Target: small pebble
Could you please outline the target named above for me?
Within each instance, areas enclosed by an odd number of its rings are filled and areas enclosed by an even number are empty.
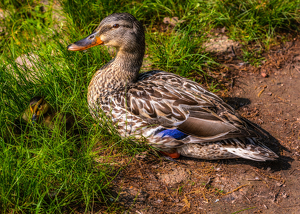
[[[261,76],[265,78],[268,77],[268,73],[267,75],[264,71],[263,73],[262,71]]]

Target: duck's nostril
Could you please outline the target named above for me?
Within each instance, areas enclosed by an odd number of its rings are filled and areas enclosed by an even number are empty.
[[[96,36],[92,35],[88,38],[91,39],[92,39]]]

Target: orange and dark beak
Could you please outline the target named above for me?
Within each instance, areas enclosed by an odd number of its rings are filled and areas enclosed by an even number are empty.
[[[103,44],[104,42],[97,36],[97,32],[93,33],[87,37],[72,44],[67,47],[68,50],[71,51],[78,51],[85,50],[92,47]]]

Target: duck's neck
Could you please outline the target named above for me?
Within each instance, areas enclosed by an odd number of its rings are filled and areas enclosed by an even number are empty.
[[[139,47],[132,51],[128,51],[120,49],[117,52],[116,57],[109,62],[96,72],[90,83],[89,88],[89,92],[88,96],[90,102],[95,102],[99,98],[108,96],[113,93],[117,93],[121,91],[124,91],[129,84],[136,82],[139,75],[139,71],[142,64],[144,53],[144,48]]]
[[[130,83],[134,82],[137,80],[142,63],[144,55],[144,50],[137,50],[133,52],[128,52],[120,50],[117,50],[117,53],[115,58],[108,63],[108,65],[103,67],[103,75],[108,75],[106,76],[110,78],[109,80],[119,85],[126,85]]]

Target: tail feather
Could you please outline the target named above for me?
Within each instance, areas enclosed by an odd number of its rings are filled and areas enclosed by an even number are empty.
[[[262,152],[258,150],[254,152],[247,149],[237,148],[226,148],[227,151],[238,156],[242,158],[248,159],[256,161],[257,161],[276,160],[278,157],[275,153],[268,151],[264,151]]]
[[[276,160],[279,156],[272,151],[266,146],[257,139],[253,138],[246,138],[244,139],[232,139],[236,142],[237,140],[243,141],[243,146],[236,146],[239,144],[231,144],[231,146],[225,146],[226,150],[231,153],[236,155],[242,158],[249,159],[257,161]]]

